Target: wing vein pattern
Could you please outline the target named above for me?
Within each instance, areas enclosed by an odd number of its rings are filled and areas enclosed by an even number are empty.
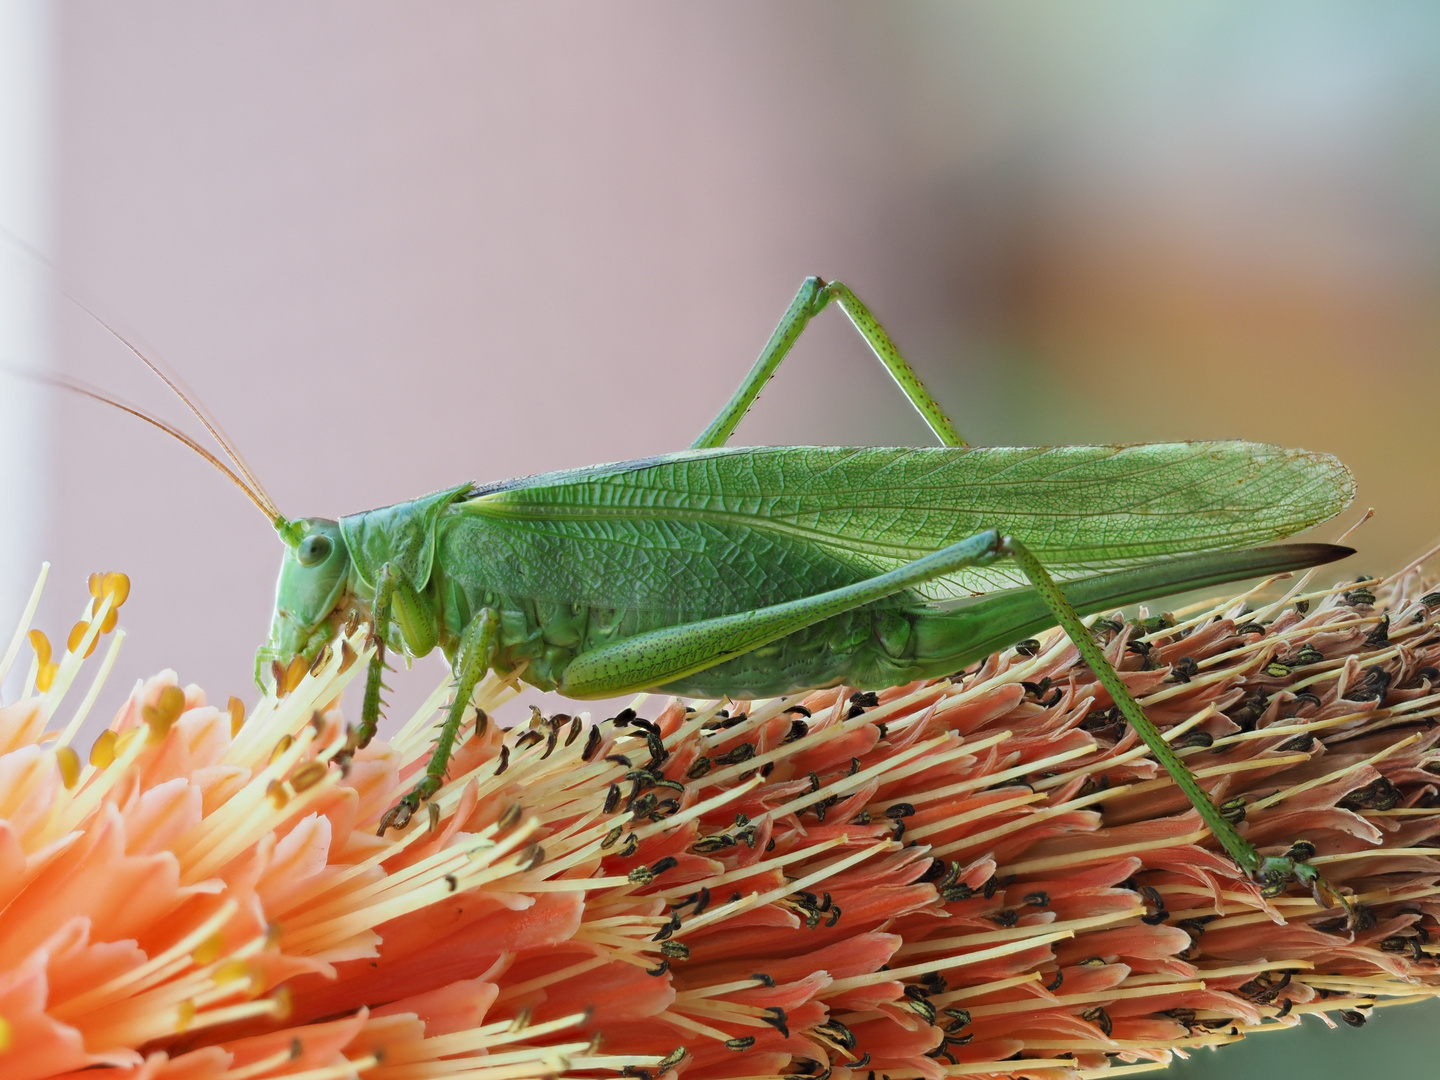
[[[1340,512],[1354,493],[1349,471],[1330,455],[1244,442],[1187,443],[1035,448],[732,448],[698,451],[539,476],[483,489],[456,509],[482,527],[464,532],[469,555],[538,599],[668,613],[668,617],[701,618],[794,598],[892,569],[990,527],[1023,540],[1062,581],[1182,554],[1253,546],[1295,534]],[[908,601],[947,602],[1024,583],[1012,567],[1003,564],[967,570],[927,585]]]

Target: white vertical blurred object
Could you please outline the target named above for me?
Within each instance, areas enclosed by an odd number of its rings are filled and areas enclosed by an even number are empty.
[[[50,250],[52,211],[54,7],[40,0],[0,0],[0,226],[39,252]],[[46,510],[44,394],[36,385],[0,373],[0,540],[0,635],[7,639],[33,584],[41,556],[38,547]],[[51,340],[50,316],[53,304],[42,266],[8,239],[0,241],[0,366],[11,369],[41,369],[47,366]]]

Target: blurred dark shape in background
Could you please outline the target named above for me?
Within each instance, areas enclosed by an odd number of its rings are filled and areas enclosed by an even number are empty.
[[[1424,4],[593,5],[185,4],[65,5],[59,26],[57,250],[64,269],[178,370],[215,412],[288,515],[340,515],[451,485],[684,448],[735,387],[805,274],[843,278],[869,302],[971,441],[997,444],[1243,437],[1336,452],[1356,470],[1362,507],[1378,508],[1344,574],[1394,570],[1440,535],[1436,482],[1440,322],[1440,8]],[[249,660],[265,631],[281,546],[253,508],[197,460],[133,422],[82,401],[53,398],[49,426],[54,495],[41,548],[56,564],[41,623],[65,636],[90,569],[126,569],[135,580],[115,695],[133,678],[169,664],[216,695],[253,696]],[[836,312],[819,321],[739,433],[744,443],[920,443],[928,435]],[[57,366],[182,419],[183,415],[105,333],[72,310],[59,310]],[[1340,1055],[1366,1043],[1363,1058],[1435,1041],[1399,1013],[1315,1040],[1327,1063],[1286,1072],[1312,1080],[1351,1074]],[[1280,1038],[1187,1065],[1185,1075],[1268,1075],[1298,1052],[1295,1038]],[[395,676],[399,702],[418,701],[440,672],[430,661],[425,672]]]

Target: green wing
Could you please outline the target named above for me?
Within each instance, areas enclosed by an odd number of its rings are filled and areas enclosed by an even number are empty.
[[[540,476],[481,491],[453,509],[475,527],[454,534],[451,567],[470,561],[511,583],[514,592],[543,599],[667,613],[670,618],[703,617],[791,599],[888,570],[990,527],[1023,540],[1062,581],[1193,552],[1249,547],[1295,534],[1340,512],[1351,499],[1354,484],[1346,467],[1329,455],[1243,442],[1036,448],[748,448],[699,451]],[[925,601],[947,601],[1025,584],[1018,573],[1004,564],[960,572],[919,590]]]

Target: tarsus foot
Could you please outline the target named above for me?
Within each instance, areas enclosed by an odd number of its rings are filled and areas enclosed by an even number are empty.
[[[428,801],[442,786],[441,778],[426,774],[417,785],[382,816],[377,833],[381,837],[390,827],[400,831],[407,826],[422,803]]]
[[[1344,910],[1346,928],[1353,929],[1357,923],[1357,912],[1354,904],[1335,887],[1329,883],[1309,861],[1315,854],[1315,847],[1307,841],[1297,841],[1284,855],[1266,857],[1251,878],[1261,886],[1261,895],[1268,898],[1281,894],[1292,880],[1309,887],[1317,904],[1326,909],[1338,907]]]

